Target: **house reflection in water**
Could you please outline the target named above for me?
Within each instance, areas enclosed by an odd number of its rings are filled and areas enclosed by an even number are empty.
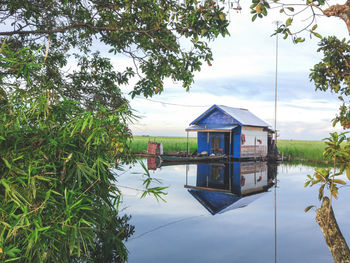
[[[273,186],[273,182],[276,175],[277,170],[276,166],[271,166],[264,162],[235,162],[228,164],[198,164],[197,168],[196,185],[188,185],[188,176],[186,173],[186,181],[185,188],[188,188],[189,193],[196,199],[213,215],[238,208],[244,207],[258,198],[266,192],[269,188]]]

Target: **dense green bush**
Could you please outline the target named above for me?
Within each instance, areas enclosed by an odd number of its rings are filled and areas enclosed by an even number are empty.
[[[43,76],[42,86],[34,86],[28,81],[9,92],[1,89],[0,107],[0,261],[37,262],[87,262],[91,261],[112,262],[124,262],[127,258],[127,251],[123,243],[133,232],[133,226],[128,225],[128,216],[119,217],[118,212],[119,193],[114,184],[115,177],[110,169],[121,157],[124,161],[130,159],[127,142],[131,136],[126,124],[132,116],[127,104],[113,110],[109,110],[98,104],[94,110],[87,110],[77,102],[65,99],[57,90],[52,90]],[[27,48],[14,53],[3,43],[0,55],[0,62],[3,68],[17,72],[16,77],[29,80],[29,76],[40,67],[40,58]],[[0,83],[6,80],[2,73]]]

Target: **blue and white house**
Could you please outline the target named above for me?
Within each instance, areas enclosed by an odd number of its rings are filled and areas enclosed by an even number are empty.
[[[197,164],[197,174],[195,184],[193,186],[194,180],[188,179],[188,175],[186,172],[186,183],[184,186],[193,197],[207,210],[213,215],[224,213],[231,210],[244,207],[263,195],[267,192],[269,188],[273,186],[273,179],[275,178],[277,171],[274,167],[277,166],[268,166],[266,162],[240,162],[208,164]],[[193,185],[187,183],[189,182]]]
[[[215,154],[224,154],[237,159],[247,158],[266,157],[268,154],[268,148],[272,143],[272,136],[273,132],[269,127],[271,126],[246,109],[228,107],[221,105],[213,105],[207,110],[193,121],[191,122],[189,127],[185,130],[188,132],[197,132],[198,153]]]

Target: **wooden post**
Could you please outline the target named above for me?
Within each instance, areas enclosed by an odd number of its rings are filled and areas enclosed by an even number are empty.
[[[189,133],[187,130],[187,156],[189,156]]]
[[[330,206],[330,202],[328,197],[324,197],[322,203],[321,208],[316,210],[316,220],[320,227],[323,233],[325,240],[332,255],[335,263],[346,262],[350,262],[350,251],[348,246],[340,230],[335,217],[332,207]]]
[[[231,178],[231,167],[233,167],[231,163],[230,162],[227,166],[229,170],[229,190],[231,193],[232,190],[232,188],[231,183],[232,185]]]
[[[254,159],[256,162],[256,138],[255,136],[254,145]]]
[[[232,147],[232,130],[230,131],[229,146],[229,159],[231,162],[232,152],[233,152]]]
[[[256,172],[257,168],[256,165],[256,161],[254,164],[254,181],[256,186],[257,181],[256,180]]]
[[[188,185],[188,172],[189,168],[188,164],[186,164],[186,185]]]

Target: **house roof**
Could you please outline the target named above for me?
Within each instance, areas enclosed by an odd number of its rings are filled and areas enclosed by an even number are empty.
[[[192,189],[187,191],[208,210],[212,215],[225,213],[225,212],[236,209],[245,207],[266,193],[267,192],[261,192],[253,195],[245,196],[241,196],[229,193],[215,192],[203,190],[196,190]]]
[[[271,126],[256,116],[248,110],[247,109],[235,108],[222,105],[213,105],[206,111],[197,118],[192,122],[191,121],[190,125],[196,125],[203,118],[208,115],[214,110],[216,109],[222,112],[232,118],[240,124],[238,125],[245,126],[254,126],[263,127],[267,127]]]
[[[220,125],[216,124],[208,125],[200,124],[202,125],[192,125],[187,128],[186,131],[197,131],[208,130],[212,130],[224,132],[227,131],[227,132],[231,131],[235,128],[239,126],[238,125],[232,124],[229,125],[225,124]]]

